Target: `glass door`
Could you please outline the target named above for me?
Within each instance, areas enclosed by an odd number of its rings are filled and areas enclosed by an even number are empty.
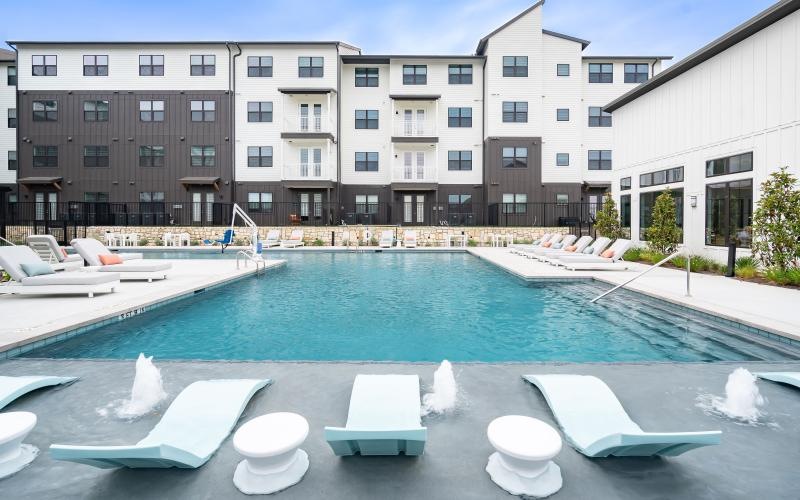
[[[424,218],[425,210],[425,195],[416,195],[416,222],[421,224],[425,222],[425,216]]]
[[[321,132],[321,104],[313,104],[314,132]]]
[[[413,195],[404,195],[403,212],[403,223],[411,223],[413,219]]]
[[[416,179],[421,181],[425,179],[425,152],[416,152]]]
[[[403,152],[403,180],[411,180],[413,177],[412,163],[413,157],[413,152]]]
[[[425,109],[417,109],[416,112],[416,117],[417,121],[416,126],[416,135],[421,136],[425,134]]]
[[[404,112],[404,135],[409,136],[413,135],[413,110],[407,108]]]
[[[309,109],[308,104],[300,104],[300,131],[309,131]]]
[[[192,223],[200,223],[202,219],[202,193],[196,192],[192,194]]]

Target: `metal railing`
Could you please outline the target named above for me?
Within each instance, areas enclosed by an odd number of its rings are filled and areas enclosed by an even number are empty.
[[[567,226],[576,228],[582,232],[590,232],[595,220],[595,215],[603,206],[599,203],[588,203],[578,202],[564,203],[542,202],[531,202],[529,203],[493,203],[488,206],[487,215],[487,225],[505,227],[552,227]]]
[[[393,135],[401,137],[432,137],[436,136],[436,125],[434,121],[430,120],[404,120],[395,121],[393,127]]]
[[[605,292],[599,295],[590,301],[590,303],[595,303],[602,298],[625,286],[676,257],[681,255],[682,251],[677,251],[666,257],[657,263],[649,267],[645,270],[633,277]],[[690,285],[691,263],[691,259],[686,256],[686,291],[685,296],[690,297]]]
[[[437,168],[433,165],[394,165],[392,169],[392,175],[391,180],[394,182],[424,182],[431,183],[436,182],[437,176]]]
[[[283,171],[283,179],[290,180],[303,180],[308,179],[323,180],[332,180],[327,163],[319,162],[305,162],[307,163],[289,164],[284,164]]]

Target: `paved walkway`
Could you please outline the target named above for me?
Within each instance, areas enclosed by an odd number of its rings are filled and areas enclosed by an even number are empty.
[[[797,310],[800,305],[800,291],[792,289],[748,282],[716,275],[691,273],[691,297],[686,297],[686,272],[677,269],[658,268],[630,284],[627,288],[767,331],[800,341],[800,315]],[[467,249],[470,253],[525,279],[589,277],[616,285],[621,283],[647,268],[644,264],[632,263],[629,271],[570,271],[511,253],[507,248],[480,247]]]

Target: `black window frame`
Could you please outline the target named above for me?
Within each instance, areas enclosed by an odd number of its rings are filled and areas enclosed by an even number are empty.
[[[587,166],[588,170],[612,170],[612,150],[588,150],[588,161]],[[597,153],[597,158],[592,158],[593,153]],[[604,156],[608,156],[608,158],[604,158]],[[608,152],[608,155],[604,154]]]
[[[620,196],[620,219],[621,227],[626,228],[631,228],[632,212],[632,194],[625,194]]]
[[[654,190],[639,193],[639,239],[642,241],[647,241],[646,236],[646,230],[652,223],[652,210],[655,205],[655,201],[658,196],[667,190]],[[684,208],[685,201],[683,188],[679,188],[670,190],[676,205],[676,225],[680,228],[681,232],[680,241],[683,242],[683,229],[685,217]],[[649,199],[648,204],[643,201],[643,197]],[[646,225],[645,219],[650,219]],[[645,209],[649,208],[649,212]]]
[[[272,168],[274,165],[273,154],[273,150],[272,146],[247,146],[247,168]]]
[[[162,168],[166,166],[166,150],[164,145],[140,145],[138,149],[139,161],[137,166],[144,168]]]
[[[563,167],[570,166],[570,157],[569,153],[556,153],[556,166],[559,167]],[[566,162],[564,162],[560,161],[564,158],[566,158]]]
[[[501,168],[527,168],[528,166],[529,150],[527,146],[503,146],[501,149]],[[524,155],[520,154],[524,149]],[[511,154],[508,155],[509,150],[511,150]]]
[[[566,122],[570,121],[570,112],[569,108],[557,108],[556,111],[556,121],[561,122]]]
[[[298,56],[298,78],[320,78],[324,77],[324,57],[320,56]],[[307,64],[303,63],[307,60]],[[318,62],[320,64],[314,64]]]
[[[588,127],[612,127],[613,122],[612,118],[612,114],[604,111],[601,106],[590,106],[588,109]]]
[[[366,88],[369,87],[379,87],[379,68],[375,67],[356,67],[354,70],[354,86]]]
[[[144,123],[165,122],[166,103],[164,100],[158,99],[141,99],[139,102],[139,120]],[[161,109],[156,109],[156,103],[160,103]]]
[[[613,83],[613,63],[589,63],[588,73],[589,83]],[[592,71],[594,67],[595,71]]]
[[[354,154],[355,161],[354,168],[356,172],[379,172],[379,152],[369,151],[359,151]]]
[[[753,151],[746,152],[714,159],[706,161],[706,170],[705,174],[706,178],[716,177],[720,176],[753,171],[753,164],[754,160]],[[749,168],[741,168],[743,159],[747,159],[745,165],[749,164]],[[730,169],[735,160],[737,166],[735,170]]]
[[[620,191],[624,191],[633,189],[632,188],[632,177],[628,176],[620,179]]]
[[[412,65],[406,64],[402,66],[402,85],[427,85],[427,65]]]
[[[379,110],[361,109],[355,109],[355,129],[364,130],[375,130],[379,128]]]
[[[58,168],[58,145],[36,145],[32,147],[32,156],[33,160],[32,165],[35,168]],[[36,155],[38,151],[40,154]]]
[[[448,107],[448,128],[472,128],[472,107]]]
[[[468,193],[452,193],[447,195],[448,213],[453,214],[472,214],[473,195]]]
[[[215,76],[216,72],[216,56],[213,54],[190,54],[190,76]]]
[[[107,100],[85,100],[83,103],[83,118],[84,122],[107,122],[109,119],[109,114],[110,102]],[[99,109],[98,108],[102,108],[103,103],[105,106],[105,110]]]
[[[31,55],[32,67],[31,65],[32,76],[57,76],[57,56],[52,54],[48,55],[38,55]],[[48,64],[48,62],[52,62],[54,64]],[[37,64],[40,60],[41,64]],[[36,59],[41,57],[41,60]]]
[[[473,64],[448,64],[448,84],[452,85],[473,84]]]
[[[380,195],[376,194],[359,194],[354,194],[354,206],[356,214],[379,214]],[[359,202],[359,197],[363,198],[364,202]],[[371,198],[375,201],[370,201]]]
[[[109,146],[105,145],[84,145],[83,150],[83,166],[86,168],[110,168],[110,155]]]
[[[14,171],[18,170],[18,155],[16,150],[9,150],[7,153],[7,162],[9,171]],[[13,159],[11,158],[13,153]]]
[[[751,178],[717,182],[706,183],[706,206],[704,227],[705,231],[704,245],[716,247],[727,246],[732,243],[736,244],[737,248],[748,248],[752,242],[752,227],[754,184]],[[713,234],[709,225],[713,203],[718,200],[724,201],[721,216],[725,221],[723,239],[721,244],[712,239]],[[732,198],[731,194],[733,189],[745,189],[749,188],[749,206],[745,207],[743,203],[737,208],[734,203],[736,201],[744,201],[740,198]],[[748,236],[745,242],[740,233],[732,234],[735,229],[731,224],[732,216],[741,219],[745,219],[741,225],[742,232]],[[712,189],[724,190],[725,195],[722,199],[711,195]],[[748,235],[747,227],[751,228]]]
[[[18,124],[18,117],[17,108],[7,108],[7,128],[17,128]]]
[[[502,56],[502,77],[528,77],[528,56]],[[522,64],[523,60],[525,64]]]
[[[502,119],[503,123],[528,123],[528,101],[502,101]],[[519,109],[524,106],[524,110]],[[510,107],[510,110],[506,109]]]
[[[190,167],[195,168],[209,168],[216,167],[216,145],[192,145],[190,148]],[[199,151],[199,154],[195,154]]]
[[[273,56],[247,56],[247,76],[250,77],[262,78],[267,77],[273,77]]]
[[[649,64],[645,63],[624,63],[624,83],[642,83],[649,80],[650,68]],[[634,71],[629,72],[630,67],[632,67]]]
[[[274,107],[272,101],[247,101],[247,119],[248,123],[271,123],[273,120],[273,113]]]
[[[473,156],[471,150],[448,150],[448,171],[472,171],[473,163]]]
[[[164,76],[165,72],[165,56],[162,54],[139,54],[139,76]],[[160,60],[160,64],[156,63]]]
[[[247,193],[247,212],[266,213],[272,213],[274,196],[272,192],[257,192],[251,191]],[[258,195],[258,201],[251,201],[251,195]],[[269,201],[266,201],[266,195],[269,195]]]
[[[54,99],[46,99],[44,100],[36,100],[32,101],[33,122],[54,122],[58,121],[58,101]],[[37,110],[37,106],[41,106],[43,109]],[[47,103],[53,103],[52,107]]]
[[[83,55],[83,76],[108,76],[109,70],[108,66],[109,56],[107,55]]]
[[[557,63],[556,66],[556,76],[559,77],[566,77],[570,76],[570,64],[566,63]],[[561,72],[563,68],[567,68],[565,72]]]
[[[190,100],[190,116],[191,122],[216,122],[216,100]],[[200,103],[200,109],[194,109],[196,103]],[[207,109],[210,103],[212,109]]]
[[[7,86],[16,86],[18,81],[18,72],[16,66],[7,66]],[[11,73],[13,69],[13,74]]]
[[[502,213],[505,215],[518,215],[527,213],[528,196],[527,193],[502,193],[501,197]],[[513,200],[512,202],[503,201],[506,196],[507,195],[511,196]],[[524,198],[525,201],[519,201]]]
[[[639,179],[639,187],[648,187],[683,182],[684,178],[684,166],[678,166],[651,172],[640,174]]]

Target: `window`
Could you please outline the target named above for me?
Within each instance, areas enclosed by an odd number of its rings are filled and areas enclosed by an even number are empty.
[[[91,122],[104,122],[108,121],[109,115],[109,101],[84,101],[83,106],[84,121]]]
[[[139,208],[141,213],[148,214],[158,213],[163,214],[165,211],[165,206],[164,202],[165,198],[164,192],[139,192]]]
[[[378,129],[379,123],[379,114],[378,110],[355,110],[355,129]]]
[[[8,128],[17,128],[17,112],[16,108],[8,108],[7,114],[8,120]]]
[[[472,107],[450,107],[448,110],[448,127],[455,128],[467,128],[472,126]]]
[[[46,167],[53,168],[58,166],[58,146],[33,146],[33,167]]]
[[[46,101],[33,101],[32,105],[33,107],[33,121],[57,121],[58,117],[57,101],[53,100],[48,100]]]
[[[108,76],[108,55],[85,55],[83,58],[83,76]]]
[[[570,65],[568,64],[557,64],[557,76],[570,76]]]
[[[453,171],[472,171],[472,151],[465,150],[463,151],[448,151],[448,170]]]
[[[569,154],[567,153],[556,153],[556,166],[569,166]]]
[[[472,195],[468,194],[448,194],[448,213],[465,213],[472,214]]]
[[[139,76],[164,76],[164,55],[139,55]]]
[[[248,122],[273,122],[273,102],[247,102]]]
[[[93,203],[105,203],[109,201],[109,194],[106,192],[84,192],[84,202]]]
[[[378,195],[355,195],[355,212],[358,214],[377,214],[379,210],[379,199]]]
[[[646,187],[678,182],[683,182],[683,166],[644,174],[641,173],[639,183],[640,187]],[[630,185],[630,180],[630,179],[627,180]],[[631,189],[629,184],[628,189]]]
[[[379,87],[379,68],[365,68],[355,68],[355,87]]]
[[[259,212],[272,213],[272,202],[273,200],[272,193],[268,192],[261,193],[257,192],[250,192],[248,195],[248,211],[255,212]]]
[[[649,77],[649,64],[640,64],[626,63],[624,66],[624,83],[641,83],[647,81]]]
[[[215,55],[190,55],[190,76],[215,76]]]
[[[161,100],[143,100],[139,102],[140,120],[143,122],[163,122],[165,115],[165,102]]]
[[[631,177],[620,178],[620,190],[630,190],[631,188]]]
[[[588,170],[611,170],[612,166],[612,154],[611,150],[588,150]]]
[[[57,57],[54,55],[32,55],[32,76],[57,76]]]
[[[503,115],[503,122],[528,122],[528,102],[520,102],[504,101],[502,105]]]
[[[749,247],[752,239],[752,224],[753,190],[752,179],[724,183],[710,184],[706,186],[706,218],[705,222],[706,244],[714,246],[726,246],[731,243],[735,243],[739,247]]]
[[[753,153],[749,152],[743,154],[712,160],[706,162],[706,177],[710,177],[750,171],[753,171]]]
[[[18,168],[17,156],[17,152],[15,151],[8,151],[8,170],[12,171],[13,170],[17,170]]]
[[[528,152],[527,147],[502,147],[502,168],[527,168]]]
[[[557,121],[569,121],[569,109],[567,108],[558,108],[557,111]]]
[[[7,83],[9,86],[13,86],[17,85],[17,70],[16,66],[8,66],[7,71]]]
[[[639,197],[640,215],[640,240],[646,241],[646,231],[652,223],[652,211],[657,197],[665,191],[652,191],[654,192],[640,193]],[[670,190],[676,205],[676,222],[678,227],[683,228],[683,189]]]
[[[355,152],[355,171],[372,171],[377,172],[379,169],[379,152]]]
[[[156,145],[139,146],[139,167],[165,167],[165,146]]]
[[[423,85],[427,84],[427,65],[403,65],[403,85]]]
[[[569,202],[569,195],[567,194],[557,194],[555,195],[556,199],[556,204],[559,205],[567,205]]]
[[[450,64],[448,68],[448,84],[473,84],[473,66],[470,64]]]
[[[192,122],[211,122],[215,121],[215,101],[211,100],[206,101],[196,100],[190,101],[191,119]],[[249,108],[249,103],[248,104],[248,110]],[[248,120],[249,122],[249,115]]]
[[[523,214],[527,212],[527,194],[502,194],[502,212],[505,214]]]
[[[589,63],[589,83],[613,83],[613,64],[609,63]]]
[[[620,198],[620,206],[621,226],[624,228],[631,228],[631,215],[632,211],[631,204],[631,195],[629,194],[627,195],[622,195]]]
[[[528,77],[528,56],[503,56],[503,77]]]
[[[298,57],[298,77],[312,77],[319,78],[323,77],[323,67],[324,57]]]
[[[84,146],[84,167],[109,167],[109,146]]]
[[[273,167],[273,151],[271,146],[252,146],[247,148],[248,156],[248,167],[252,168]]]
[[[248,77],[273,77],[273,60],[272,56],[247,56],[248,72]]]
[[[217,164],[215,163],[216,151],[216,147],[212,145],[205,145],[201,146],[191,146],[190,150],[191,160],[190,166],[194,167],[213,167]]]
[[[589,116],[588,127],[612,127],[612,114],[603,111],[601,107],[589,107]]]

